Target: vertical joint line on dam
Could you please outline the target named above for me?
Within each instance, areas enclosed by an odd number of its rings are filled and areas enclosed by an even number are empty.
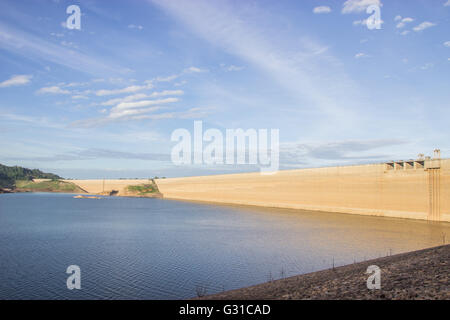
[[[428,171],[429,198],[429,206],[428,219],[434,221],[440,221],[441,216],[440,211],[440,168],[429,168]]]

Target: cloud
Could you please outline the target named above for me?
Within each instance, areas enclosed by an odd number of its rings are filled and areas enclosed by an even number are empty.
[[[121,67],[115,64],[108,63],[104,57],[97,57],[82,53],[41,38],[30,33],[21,31],[14,26],[5,24],[0,22],[0,49],[8,51],[32,60],[47,61],[79,71],[90,74],[97,74],[102,72],[115,73],[127,73],[127,69]]]
[[[150,94],[142,94],[144,93],[131,95],[121,98],[112,99],[102,103],[99,105],[105,106],[109,106],[116,105],[123,102],[129,102],[142,99],[148,98],[152,98],[161,96],[178,95],[183,95],[185,91],[181,90],[163,90],[165,91],[158,92],[154,92]]]
[[[129,102],[137,100],[146,98],[147,96],[146,94],[140,93],[141,94],[137,94],[131,95],[121,98],[110,99],[110,100],[100,103],[100,105],[105,106],[109,106],[116,105],[123,102]]]
[[[409,34],[411,32],[409,30],[405,30],[400,33],[402,36]]]
[[[96,91],[96,95],[99,96],[115,95],[125,93],[132,93],[140,91],[145,89],[149,89],[153,88],[153,85],[149,82],[144,85],[134,85],[119,89],[114,89],[110,90],[104,89]]]
[[[186,68],[180,73],[164,77],[159,76],[151,80],[146,80],[144,85],[134,85],[119,89],[104,89],[96,91],[96,95],[99,96],[115,95],[125,93],[133,93],[144,90],[153,88],[155,82],[170,82],[178,78],[184,74],[201,73],[208,72],[208,70],[200,68],[193,66]]]
[[[60,44],[66,47],[77,49],[78,47],[75,43],[68,41],[63,41],[59,42],[62,43]]]
[[[209,71],[207,69],[203,69],[192,66],[190,67],[185,69],[184,72],[185,73],[200,73]]]
[[[154,113],[154,112],[163,109],[159,106],[155,106],[147,108],[141,108],[148,103],[137,104],[125,106],[134,108],[117,109],[113,108],[110,113],[105,117],[88,119],[75,121],[70,125],[73,127],[81,127],[85,128],[90,127],[95,127],[108,124],[108,123],[120,121],[154,120],[167,119],[198,119],[204,117],[210,113],[213,108],[209,107],[197,107],[191,108],[185,111]],[[159,104],[174,102],[175,101],[160,101]]]
[[[403,18],[399,15],[397,15],[394,19],[394,21],[398,21],[402,19]]]
[[[405,18],[401,19],[401,20],[396,26],[396,28],[403,28],[406,24],[407,23],[413,22],[415,20],[412,18],[409,17]]]
[[[353,162],[356,160],[376,160],[381,161],[388,160],[389,155],[381,154],[375,154],[371,153],[367,154],[366,152],[381,148],[382,148],[406,144],[409,142],[398,139],[377,139],[375,140],[352,140],[323,143],[284,143],[280,145],[280,158],[289,163],[294,163],[298,161],[305,162],[312,159],[330,160],[334,161],[349,160]]]
[[[99,118],[94,118],[76,121],[71,126],[80,127],[92,127],[105,124],[116,121],[151,119],[173,118],[176,113],[164,113],[149,115],[148,114],[162,109],[161,105],[179,102],[178,98],[171,97],[163,99],[149,100],[131,101],[141,95],[133,95],[116,101],[122,101],[108,111],[104,109],[100,112],[107,114],[103,117]],[[108,105],[113,101],[107,101]],[[156,94],[162,94],[161,92]]]
[[[450,47],[450,41],[447,41],[443,43],[444,46],[449,47]]]
[[[367,25],[367,20],[355,20],[354,22],[353,20],[353,25],[356,26],[363,25]]]
[[[143,26],[139,25],[130,24],[129,26],[128,24],[128,28],[131,29],[135,29],[142,30],[143,28]]]
[[[50,156],[23,158],[20,160],[53,162],[58,161],[69,161],[84,160],[107,159],[126,159],[143,160],[166,161],[170,160],[170,154],[146,153],[136,153],[113,150],[98,148],[91,148],[89,149],[79,150]]]
[[[82,95],[73,95],[71,98],[75,100],[84,99],[88,99],[86,96]]]
[[[240,71],[244,69],[244,67],[232,65],[226,67],[224,66],[226,71],[231,72],[236,71]]]
[[[113,109],[108,116],[108,118],[113,119],[127,118],[134,117],[136,120],[135,116],[136,116],[153,112],[158,110],[162,108],[157,106],[156,107],[144,108],[140,108],[145,105],[151,105],[149,104],[143,104],[135,103],[134,106],[130,107],[130,108],[134,107],[138,107],[141,109]]]
[[[177,1],[151,0],[152,3],[184,25],[192,32],[217,47],[258,69],[267,75],[267,79],[276,83],[291,94],[303,111],[319,112],[325,126],[326,119],[333,119],[345,126],[355,120],[358,109],[356,101],[361,96],[358,86],[348,75],[337,58],[328,53],[328,48],[306,34],[300,35],[291,33],[287,30],[282,29],[283,35],[273,33],[274,27],[269,27],[266,22],[272,14],[257,7],[253,11],[244,10],[234,2],[200,0],[196,1]],[[348,99],[350,90],[357,99]],[[285,41],[291,37],[292,41]]]
[[[144,100],[132,102],[124,102],[120,103],[113,108],[112,110],[120,110],[136,108],[149,107],[147,106],[153,105],[164,104],[178,102],[179,100],[178,98],[174,98],[170,98],[153,100]]]
[[[153,81],[160,82],[170,82],[178,78],[180,76],[178,75],[169,75],[171,76],[162,77],[158,77],[153,80]]]
[[[44,87],[38,90],[37,93],[40,94],[68,94],[72,93],[68,90],[62,89],[58,86],[52,86],[48,87]]]
[[[422,31],[428,28],[435,26],[437,24],[430,22],[426,21],[424,22],[423,22],[417,26],[412,29],[416,32]]]
[[[2,82],[0,82],[0,88],[15,86],[18,86],[27,84],[31,81],[32,75],[13,75],[8,79]]]
[[[356,26],[367,26],[367,19],[362,19],[364,20],[359,20],[353,21],[353,25]],[[385,22],[382,20],[380,20],[380,24],[382,24]]]
[[[426,63],[426,64],[420,67],[420,69],[425,70],[426,70],[430,69],[434,67],[434,64],[432,63]]]
[[[64,34],[62,33],[55,33],[53,32],[49,34],[52,36],[60,38],[58,37],[64,37]]]
[[[444,2],[444,6],[450,6],[450,0],[448,0],[445,4]]]
[[[313,9],[313,13],[318,14],[330,13],[331,12],[331,8],[327,6],[318,6]]]
[[[382,5],[381,1],[379,0],[348,0],[344,2],[343,7],[341,12],[344,14],[353,13],[359,13],[364,11],[371,5],[377,5],[381,7]]]
[[[357,59],[365,57],[368,57],[368,55],[364,53],[359,53],[355,54],[355,56],[356,60]]]

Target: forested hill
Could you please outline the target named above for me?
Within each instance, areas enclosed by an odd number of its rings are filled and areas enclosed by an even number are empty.
[[[63,179],[57,175],[50,173],[45,173],[37,169],[29,169],[17,166],[7,166],[0,164],[0,188],[14,188],[16,180],[20,180],[43,179]]]

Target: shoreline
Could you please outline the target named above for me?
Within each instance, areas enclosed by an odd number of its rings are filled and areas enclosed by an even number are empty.
[[[403,299],[412,300],[433,299],[450,300],[450,244],[438,246],[369,260],[361,262],[281,279],[243,288],[205,296],[193,299],[210,300],[338,300],[342,299],[351,300],[380,300]],[[366,272],[369,265],[377,265],[381,270],[381,290],[368,290],[366,283],[369,276]]]
[[[424,219],[413,219],[404,217],[390,216],[375,214],[351,213],[309,209],[290,208],[286,207],[266,206],[241,203],[230,203],[201,200],[182,199],[166,197],[161,193],[145,195],[135,195],[131,194],[123,195],[119,194],[115,195],[109,195],[90,192],[83,193],[79,193],[59,191],[38,191],[12,190],[14,191],[4,193],[38,193],[42,192],[49,193],[62,193],[89,196],[113,197],[132,198],[153,198],[178,202],[192,203],[196,204],[217,206],[224,207],[246,209],[269,210],[277,210],[289,213],[306,213],[350,215],[354,216],[365,217],[379,218],[395,220],[401,220],[414,221],[438,224],[450,224],[450,221],[436,221]]]
[[[84,192],[86,193],[76,192],[57,191],[39,190],[12,190],[14,191],[4,192],[0,192],[0,194],[26,193],[47,193],[52,194],[50,193],[63,194],[73,195],[92,196],[97,196],[105,198],[113,197],[128,198],[157,198],[162,199],[163,197],[162,196],[158,194],[146,195],[109,195],[94,193]]]
[[[206,205],[211,205],[225,207],[239,208],[244,209],[273,210],[279,210],[284,212],[295,213],[307,213],[348,215],[354,216],[365,217],[380,218],[398,220],[402,220],[422,222],[440,224],[449,224],[450,226],[450,221],[436,221],[424,219],[415,219],[404,217],[375,214],[354,213],[330,211],[314,209],[306,209],[285,207],[267,206],[258,205],[243,203],[231,203],[219,202],[204,200],[196,200],[184,199],[165,197],[163,195],[162,199],[172,201],[190,203]]]

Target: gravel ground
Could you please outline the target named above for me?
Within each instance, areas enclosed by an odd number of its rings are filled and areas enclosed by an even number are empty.
[[[291,277],[254,286],[207,296],[200,298],[213,300],[228,299],[249,299],[262,300],[275,299],[279,300],[286,299],[406,299],[441,299],[450,300],[449,268],[450,254],[450,245],[446,245],[427,249],[390,256],[307,274]],[[372,290],[367,289],[367,280],[369,276],[366,271],[369,265],[377,265],[381,270],[381,288]]]

